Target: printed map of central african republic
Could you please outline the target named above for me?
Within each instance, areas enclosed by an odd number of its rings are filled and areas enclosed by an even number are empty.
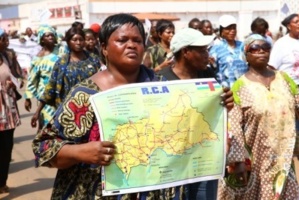
[[[125,124],[117,126],[113,142],[116,144],[118,153],[115,157],[115,163],[128,178],[132,168],[139,165],[148,165],[150,162],[150,157],[154,151],[159,148],[169,155],[181,155],[188,149],[207,140],[217,140],[218,138],[217,134],[211,131],[210,125],[204,120],[204,116],[194,108],[191,107],[191,97],[187,94],[181,94],[176,98],[172,100],[169,104],[160,110],[151,111],[148,118],[141,119],[135,122],[130,121]]]
[[[112,195],[126,193],[146,191],[170,187],[195,182],[220,178],[224,172],[225,153],[226,113],[224,108],[220,105],[222,89],[213,79],[199,79],[184,81],[172,81],[153,83],[131,84],[110,90],[106,92],[101,92],[90,98],[99,123],[102,141],[111,141],[115,144],[117,151],[111,164],[105,167],[102,176],[103,195]]]

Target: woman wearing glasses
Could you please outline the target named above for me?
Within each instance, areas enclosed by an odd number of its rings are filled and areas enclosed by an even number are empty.
[[[272,70],[268,65],[269,56],[271,48],[270,44],[261,35],[253,34],[247,38],[244,44],[244,48],[245,56],[249,66],[249,71],[239,78],[234,84],[231,90],[233,91],[235,105],[228,115],[229,129],[229,134],[232,136],[231,143],[227,158],[228,166],[227,174],[220,187],[218,195],[219,199],[240,199],[244,200],[259,199],[299,199],[299,187],[295,179],[294,171],[291,166],[296,137],[295,128],[295,111],[299,104],[296,84],[286,73]]]

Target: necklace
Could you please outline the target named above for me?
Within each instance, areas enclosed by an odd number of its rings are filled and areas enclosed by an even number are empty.
[[[251,71],[249,71],[252,76],[259,82],[264,85],[267,89],[268,90],[270,90],[271,78],[269,77],[265,77],[259,74],[255,73]]]

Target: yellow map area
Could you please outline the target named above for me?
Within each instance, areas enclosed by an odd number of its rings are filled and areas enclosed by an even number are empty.
[[[140,165],[149,165],[150,157],[155,150],[159,148],[166,152],[169,155],[182,155],[187,150],[196,145],[200,144],[206,140],[217,140],[218,138],[217,134],[211,131],[210,126],[207,121],[204,120],[204,115],[191,106],[191,97],[187,94],[183,93],[174,96],[171,101],[166,106],[159,110],[155,110],[149,111],[149,117],[141,119],[135,122],[131,122],[117,126],[113,141],[117,148],[117,153],[115,156],[115,161],[117,165],[128,178],[132,167]]]

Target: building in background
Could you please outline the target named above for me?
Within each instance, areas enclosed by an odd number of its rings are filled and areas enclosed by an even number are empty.
[[[106,17],[112,14],[123,12],[128,13],[152,13],[172,15],[180,19],[179,21],[174,21],[177,30],[181,28],[186,27],[190,19],[196,17],[200,19],[208,19],[213,23],[214,27],[218,27],[218,18],[223,14],[230,14],[236,17],[238,24],[238,37],[242,40],[250,31],[250,25],[253,19],[257,17],[263,17],[268,21],[271,32],[277,32],[279,28],[281,20],[286,16],[294,12],[299,12],[299,0],[293,0],[229,0],[225,1],[219,0],[200,0],[196,1],[192,0],[120,0],[66,0],[68,1],[55,0],[31,1],[33,3],[26,3],[18,6],[18,18],[14,19],[15,23],[20,24],[20,28],[23,32],[27,26],[31,26],[34,30],[39,24],[46,23],[57,27],[58,32],[63,33],[76,20],[84,22],[88,26],[93,23],[102,23]],[[25,0],[9,0],[12,1],[27,1]],[[2,27],[2,19],[0,25]]]

